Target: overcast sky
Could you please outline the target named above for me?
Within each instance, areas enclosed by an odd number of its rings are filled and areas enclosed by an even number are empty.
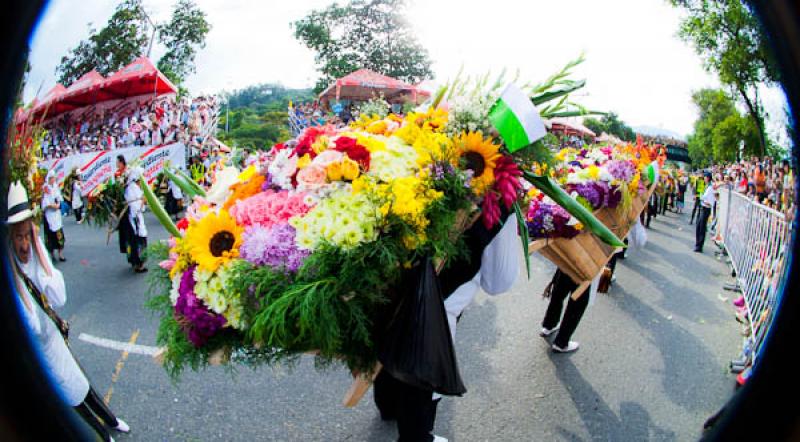
[[[540,1],[499,0],[483,1],[461,0],[410,0],[407,16],[421,44],[429,50],[437,83],[453,77],[463,65],[465,73],[474,74],[519,69],[524,79],[542,80],[584,51],[587,60],[576,72],[576,77],[588,80],[586,90],[575,100],[593,109],[616,111],[629,125],[648,125],[688,134],[697,115],[689,99],[692,91],[704,87],[718,86],[718,81],[703,70],[698,56],[675,36],[681,16],[663,0],[578,0]],[[258,83],[275,82],[291,87],[308,87],[314,85],[317,76],[312,53],[293,38],[290,23],[314,9],[326,6],[332,0],[197,0],[212,26],[205,48],[196,57],[197,72],[186,83],[192,94],[234,89]],[[113,12],[116,3],[106,0],[52,0],[32,41],[31,72],[25,92],[26,102],[43,94],[55,84],[55,68],[62,56],[88,34],[88,23],[101,28]],[[156,22],[169,19],[172,1],[144,0],[145,7]],[[773,91],[767,94],[768,112],[781,115],[781,93]],[[151,58],[157,59],[163,50],[155,47]]]

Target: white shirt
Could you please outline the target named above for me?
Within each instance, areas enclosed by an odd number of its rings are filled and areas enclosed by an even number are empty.
[[[73,181],[72,198],[72,208],[76,210],[79,209],[83,206],[82,195],[79,181]]]
[[[46,220],[51,231],[57,231],[63,227],[60,205],[62,198],[57,186],[52,187],[46,184],[41,204]],[[59,208],[55,209],[48,207],[48,206],[55,204],[59,206]]]
[[[183,198],[182,192],[179,186],[177,186],[174,182],[170,180],[168,184],[168,188],[171,193],[173,198],[177,200],[179,200]]]
[[[701,198],[701,203],[703,207],[711,208],[715,202],[715,192],[716,192],[714,188],[713,183],[709,183],[706,188]]]
[[[137,181],[132,181],[127,184],[125,189],[124,196],[129,208],[128,214],[129,220],[133,228],[134,233],[140,237],[147,237],[147,230],[143,215],[144,213],[144,204],[143,202],[144,194]]]
[[[42,362],[54,385],[61,395],[65,402],[71,406],[75,406],[83,402],[89,391],[89,383],[66,344],[57,326],[38,304],[20,278],[18,286],[24,292],[19,294],[28,298],[30,308],[19,298],[20,309],[34,339],[38,343]],[[52,307],[58,307],[64,305],[66,298],[66,291],[63,276],[54,266],[45,252],[44,256],[52,272],[51,276],[47,276],[35,253],[30,253],[30,260],[24,264],[17,259],[19,267],[33,283],[47,298]],[[33,240],[42,242],[38,237]]]
[[[518,234],[516,215],[510,215],[501,229],[484,250],[482,254],[480,270],[471,280],[461,285],[444,301],[451,336],[454,342],[458,317],[473,300],[481,287],[488,295],[497,295],[508,291],[513,285],[519,273],[521,250],[521,244]],[[442,396],[435,392],[433,396],[434,401]]]

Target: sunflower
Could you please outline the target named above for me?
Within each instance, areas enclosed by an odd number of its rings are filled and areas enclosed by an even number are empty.
[[[494,170],[496,166],[496,162],[501,156],[499,152],[500,146],[492,142],[490,138],[484,138],[482,132],[464,132],[454,139],[454,146],[456,150],[458,161],[463,168],[471,170],[474,173],[470,184],[476,194],[480,196],[494,183]]]
[[[233,217],[224,209],[217,213],[210,213],[199,221],[191,225],[187,230],[185,238],[188,244],[192,260],[197,263],[201,269],[214,272],[223,264],[237,257],[242,241],[243,228],[237,225]]]

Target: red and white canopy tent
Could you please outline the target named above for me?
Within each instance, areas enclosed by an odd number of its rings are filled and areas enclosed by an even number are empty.
[[[563,118],[553,118],[545,121],[546,126],[548,127],[548,131],[555,134],[561,134],[569,136],[575,135],[581,137],[596,137],[596,134],[581,123],[577,121],[573,121]]]
[[[382,95],[389,103],[408,101],[417,102],[430,96],[430,93],[397,79],[383,75],[368,69],[360,69],[345,76],[335,81],[319,95],[320,102],[326,103],[335,100],[367,101],[374,97]]]
[[[30,118],[37,119],[44,118],[48,119],[73,110],[112,100],[122,99],[149,94],[156,96],[172,93],[177,93],[177,88],[152,63],[147,57],[139,57],[128,65],[106,78],[94,70],[85,74],[66,88],[59,83],[53,88],[39,101],[34,100],[28,112],[21,112],[17,114],[17,125]]]

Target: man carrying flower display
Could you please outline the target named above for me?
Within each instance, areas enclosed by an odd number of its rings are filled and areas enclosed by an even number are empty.
[[[469,256],[449,263],[439,276],[451,338],[455,339],[457,323],[463,311],[472,301],[480,289],[491,295],[497,295],[509,290],[518,276],[521,252],[516,222],[513,215],[504,214],[505,222],[502,227],[498,225],[491,229],[478,222],[464,232],[469,250]],[[374,384],[374,400],[383,420],[396,420],[400,441],[447,441],[443,437],[432,435],[437,409],[441,396],[428,389],[422,389],[398,380],[385,370],[378,374]]]

